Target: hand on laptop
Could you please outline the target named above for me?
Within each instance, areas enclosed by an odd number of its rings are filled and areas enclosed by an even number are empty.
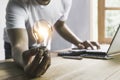
[[[100,46],[99,43],[95,42],[95,41],[89,41],[87,40],[79,44],[79,43],[77,47],[81,49],[89,49],[90,48],[90,49],[93,49],[93,50],[97,48],[97,49],[100,49]],[[97,47],[95,48],[95,47]]]

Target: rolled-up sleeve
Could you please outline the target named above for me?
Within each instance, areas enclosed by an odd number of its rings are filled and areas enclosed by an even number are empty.
[[[26,12],[24,8],[24,6],[22,6],[22,5],[17,3],[17,2],[10,0],[7,6],[6,11],[6,23],[7,29],[18,28],[25,28],[25,22],[27,18]]]
[[[69,15],[70,10],[72,5],[72,0],[63,0],[64,8],[65,12],[64,10],[64,13],[60,19],[62,21],[66,21]]]

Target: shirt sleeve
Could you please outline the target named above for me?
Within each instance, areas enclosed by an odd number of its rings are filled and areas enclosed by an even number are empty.
[[[27,18],[27,16],[24,8],[20,3],[16,2],[13,0],[9,0],[9,2],[6,9],[6,23],[7,29],[16,28],[25,28],[25,22]]]
[[[62,21],[66,21],[69,15],[70,10],[72,5],[72,0],[63,0],[64,10],[65,10],[64,13],[60,19]]]

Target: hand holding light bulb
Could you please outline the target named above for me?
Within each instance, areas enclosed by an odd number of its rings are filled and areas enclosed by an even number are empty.
[[[25,64],[28,65],[24,68],[25,72],[29,75],[27,76],[34,77],[38,77],[42,75],[46,72],[49,67],[51,63],[51,60],[50,53],[46,47],[48,43],[48,41],[50,38],[52,34],[52,29],[50,28],[52,28],[50,24],[44,20],[42,20],[34,24],[33,31],[34,36],[39,46],[36,47],[28,50],[23,53],[23,58],[25,62],[26,60]],[[27,55],[27,60],[26,58]]]

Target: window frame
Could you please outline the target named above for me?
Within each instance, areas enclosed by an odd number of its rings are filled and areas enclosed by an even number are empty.
[[[120,7],[105,7],[105,0],[98,0],[98,39],[99,43],[110,43],[112,39],[113,38],[105,38],[105,11],[108,10],[120,10]]]

